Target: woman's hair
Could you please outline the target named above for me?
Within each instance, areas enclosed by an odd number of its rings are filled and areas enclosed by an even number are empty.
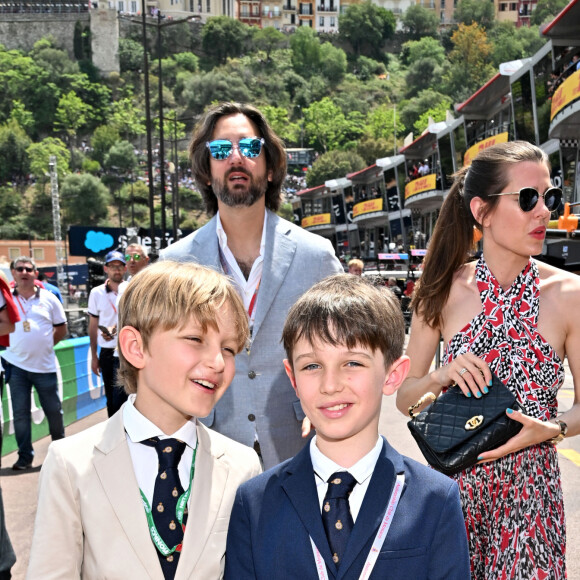
[[[534,162],[546,164],[549,168],[549,161],[545,152],[530,143],[522,141],[514,141],[496,145],[483,150],[476,156],[470,166],[461,169],[453,175],[454,182],[441,208],[424,263],[422,274],[416,286],[412,306],[430,327],[437,328],[441,325],[441,314],[449,295],[455,272],[467,262],[473,246],[474,227],[481,230],[481,226],[472,214],[470,207],[471,200],[479,196],[485,203],[483,214],[478,217],[480,221],[490,214],[497,205],[499,197],[489,197],[493,194],[500,193],[510,181],[509,168],[523,162]]]
[[[158,262],[142,270],[131,279],[119,301],[118,328],[130,326],[139,331],[143,344],[143,349],[147,350],[153,332],[181,328],[194,318],[205,333],[208,327],[217,328],[217,314],[229,307],[227,322],[235,328],[237,353],[242,350],[249,336],[247,315],[240,296],[225,276],[209,268],[191,263],[181,263],[167,260]],[[128,394],[137,392],[137,379],[139,370],[127,361],[119,344],[119,380]]]
[[[256,137],[264,138],[263,150],[265,155],[267,170],[271,172],[271,181],[268,181],[265,197],[266,207],[276,213],[281,205],[281,188],[286,176],[287,163],[286,154],[283,142],[274,132],[261,112],[251,105],[233,102],[225,102],[209,109],[196,126],[189,147],[190,158],[192,165],[192,172],[197,186],[203,197],[207,211],[211,215],[216,215],[218,208],[217,199],[210,183],[212,178],[210,167],[210,153],[205,143],[211,141],[216,125],[220,118],[233,115],[241,114],[248,118],[257,128],[259,133]]]
[[[302,295],[289,311],[282,333],[282,340],[289,362],[293,366],[293,351],[298,341],[303,338],[311,344],[317,341],[333,346],[344,345],[350,349],[358,345],[368,348],[373,351],[380,350],[384,356],[385,367],[389,367],[395,360],[402,356],[405,334],[404,320],[399,302],[392,292],[384,287],[375,286],[364,278],[347,274],[336,274],[323,279]]]

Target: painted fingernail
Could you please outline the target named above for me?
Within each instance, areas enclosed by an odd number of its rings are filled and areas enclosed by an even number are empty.
[[[483,457],[482,456],[478,456],[477,460],[479,461],[483,460]]]
[[[477,391],[475,394],[476,399],[477,398],[481,398],[482,395],[481,392]]]
[[[491,387],[493,383],[493,379],[490,379],[489,384],[490,388]]]
[[[472,396],[470,390],[469,392],[468,390],[467,397],[471,397]]]
[[[514,412],[513,409],[510,408],[506,409],[506,410],[508,414],[512,414]]]
[[[489,389],[486,387],[484,387],[483,390],[484,394],[485,394],[489,393]]]

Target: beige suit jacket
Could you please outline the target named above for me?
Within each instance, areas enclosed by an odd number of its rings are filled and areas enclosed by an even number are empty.
[[[31,580],[74,579],[99,580],[164,580],[155,547],[150,537],[123,425],[122,412],[118,412],[112,418],[81,433],[52,443],[42,469],[39,484],[39,499],[27,578]],[[198,424],[198,450],[187,525],[175,580],[195,579],[210,580],[221,578],[223,574],[227,529],[236,490],[238,485],[261,472],[258,457],[254,451]]]

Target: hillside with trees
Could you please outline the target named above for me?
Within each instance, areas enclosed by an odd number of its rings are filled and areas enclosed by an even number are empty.
[[[312,147],[319,157],[305,178],[311,187],[331,177],[354,171],[394,153],[410,131],[417,137],[427,126],[429,117],[438,122],[496,73],[499,63],[532,55],[543,45],[537,22],[529,29],[494,20],[493,4],[488,0],[460,0],[456,13],[457,25],[441,31],[434,13],[415,4],[401,17],[402,31],[398,31],[394,14],[367,1],[350,7],[339,19],[339,34],[318,34],[305,26],[288,35],[272,28],[256,29],[226,17],[210,18],[206,24],[184,23],[161,29],[160,54],[155,29],[148,40],[150,96],[155,150],[158,146],[159,64],[162,72],[165,146],[168,172],[179,171],[180,227],[198,227],[206,219],[201,198],[188,178],[187,137],[204,108],[220,100],[248,101],[260,107],[288,147]],[[101,78],[88,59],[71,60],[55,38],[42,39],[28,53],[0,48],[0,230],[1,238],[52,237],[48,169],[49,155],[57,156],[63,225],[149,226],[145,144],[143,49],[140,26],[122,20],[120,47],[121,73]],[[559,0],[540,0],[536,12],[545,22],[560,10]],[[177,144],[177,158],[170,153]]]

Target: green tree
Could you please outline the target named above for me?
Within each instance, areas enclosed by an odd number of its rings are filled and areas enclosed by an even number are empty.
[[[313,187],[324,184],[328,180],[346,176],[347,174],[358,171],[366,167],[365,162],[357,153],[342,151],[330,151],[330,152],[320,155],[306,174],[306,180],[308,187]]]
[[[28,157],[27,150],[31,142],[29,137],[15,119],[12,119],[5,124],[0,126],[0,183],[4,184],[15,179],[23,179],[28,170]]]
[[[517,28],[513,22],[505,21],[497,24],[489,36],[493,43],[492,62],[493,66],[497,68],[501,63],[524,58],[531,56],[537,52],[545,42],[538,32],[537,27],[523,27]]]
[[[28,228],[25,220],[26,216],[23,206],[23,198],[22,194],[11,186],[0,186],[0,239],[25,239],[28,233]]]
[[[368,81],[380,75],[386,75],[387,71],[384,63],[378,61],[362,55],[360,55],[353,64],[353,72],[360,81]]]
[[[124,97],[111,103],[111,112],[109,118],[110,125],[114,128],[127,139],[141,135],[146,134],[145,114],[136,98],[132,97]]]
[[[110,196],[106,188],[97,177],[90,174],[70,174],[65,178],[60,187],[60,196],[64,222],[68,225],[77,225],[90,226],[97,225],[107,218],[110,201]]]
[[[264,51],[266,54],[266,60],[270,62],[272,52],[277,49],[282,47],[287,44],[286,36],[274,27],[269,26],[258,30],[253,36],[253,43],[256,49]]]
[[[208,17],[202,31],[202,47],[204,52],[211,60],[217,64],[221,64],[225,63],[228,57],[234,57],[241,54],[249,35],[249,27],[238,20],[226,16]]]
[[[401,120],[404,126],[408,128],[413,127],[418,118],[422,115],[424,111],[434,108],[441,102],[444,100],[448,100],[450,98],[432,89],[428,89],[423,91],[422,91],[415,97],[409,100],[405,100],[400,103],[399,111],[401,116]]]
[[[414,40],[406,42],[402,45],[401,56],[402,61],[408,66],[411,67],[416,63],[425,58],[430,58],[435,60],[439,65],[443,64],[446,58],[445,49],[437,39],[429,36],[425,36],[419,40]]]
[[[180,68],[186,71],[196,73],[199,69],[199,57],[193,53],[187,52],[173,54],[172,57],[177,63]]]
[[[134,71],[138,71],[142,69],[144,65],[144,53],[143,44],[129,38],[119,38],[119,63],[121,72]]]
[[[367,117],[367,132],[372,139],[382,139],[393,142],[393,136],[397,137],[405,134],[406,129],[400,117],[400,111],[396,111],[394,107],[388,104],[382,104],[370,111]]]
[[[118,130],[115,126],[107,125],[102,125],[95,130],[92,136],[91,142],[92,148],[92,158],[97,161],[102,165],[103,165],[105,157],[113,145],[121,140],[121,138]]]
[[[54,234],[52,212],[52,201],[51,196],[44,184],[37,184],[34,189],[32,202],[25,220],[28,234],[32,237],[44,239],[54,239]]]
[[[295,72],[305,78],[309,78],[320,70],[320,52],[321,48],[319,39],[315,31],[308,27],[299,27],[297,31],[291,36],[290,45],[292,52],[292,65]]]
[[[357,56],[363,53],[367,56],[381,58],[384,42],[393,36],[397,22],[392,12],[374,4],[369,0],[361,3],[349,5],[345,13],[339,16],[339,33],[342,38],[351,45],[353,51]]]
[[[532,13],[530,20],[531,24],[537,26],[550,21],[565,8],[568,3],[568,0],[538,0],[538,1]]]
[[[320,60],[321,74],[328,80],[330,84],[334,86],[341,82],[343,79],[347,69],[347,62],[346,53],[340,48],[335,47],[329,42],[324,42],[320,48]]]
[[[127,141],[119,141],[113,145],[105,156],[103,165],[106,169],[118,174],[125,175],[133,173],[137,166],[137,159],[135,154],[133,145]]]
[[[355,152],[364,160],[366,165],[369,166],[375,163],[377,159],[393,154],[395,143],[393,137],[389,140],[382,138],[373,138],[367,135],[365,135],[358,143]]]
[[[495,8],[492,0],[460,0],[458,3],[454,13],[454,17],[457,22],[469,25],[473,23],[477,24],[482,28],[489,30],[495,25]]]
[[[443,72],[443,67],[439,64],[435,58],[427,57],[420,59],[410,66],[406,76],[406,97],[411,97],[433,86],[439,86],[442,80]]]
[[[42,184],[48,180],[49,164],[49,158],[55,155],[57,164],[57,173],[59,180],[64,179],[65,175],[69,173],[70,153],[65,144],[60,139],[52,137],[48,137],[37,143],[33,143],[27,148],[27,152],[30,162],[30,171]]]
[[[25,130],[27,134],[31,134],[34,128],[34,117],[32,113],[26,109],[25,105],[18,99],[13,101],[13,107],[9,118],[17,123],[21,128]]]
[[[285,108],[266,105],[260,109],[268,121],[269,124],[277,135],[283,139],[287,143],[295,143],[298,141],[300,133],[300,129],[299,125],[290,121],[288,112]]]
[[[326,152],[332,149],[338,148],[344,143],[345,133],[347,129],[347,123],[346,118],[341,109],[334,104],[330,98],[326,97],[321,100],[313,103],[312,102],[311,106],[304,110],[305,128],[310,144],[314,145],[320,150]]]
[[[60,97],[55,117],[55,127],[67,136],[71,143],[71,148],[75,142],[78,130],[85,125],[91,108],[79,98],[73,90]]]
[[[412,4],[405,12],[401,18],[404,30],[415,40],[419,40],[425,36],[438,37],[439,23],[437,16],[433,11],[423,7],[419,4]]]
[[[435,122],[445,121],[447,113],[452,105],[451,99],[445,98],[435,106],[423,112],[415,123],[414,126],[416,136],[420,134],[429,126],[429,120],[431,119]]]
[[[215,69],[209,72],[191,76],[184,84],[181,100],[185,105],[195,113],[200,113],[209,105],[213,102],[229,101],[230,100],[244,102],[248,102],[252,101],[253,96],[246,80],[237,75],[228,74],[218,69]]]

